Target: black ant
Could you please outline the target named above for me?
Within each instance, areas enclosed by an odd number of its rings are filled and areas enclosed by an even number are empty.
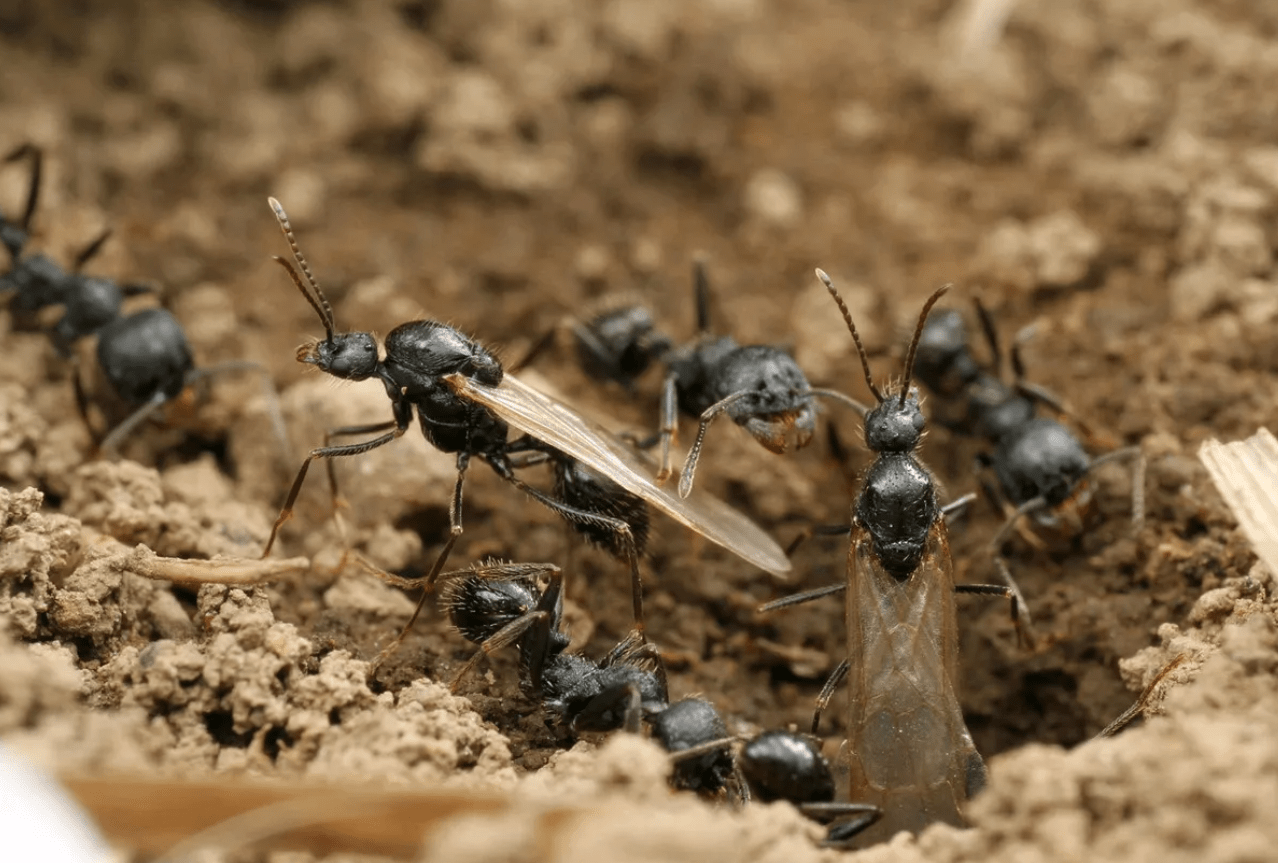
[[[957,626],[954,593],[998,594],[1011,600],[1012,616],[1020,624],[1019,594],[1008,586],[954,584],[943,511],[931,472],[914,456],[926,427],[917,389],[910,386],[914,359],[928,314],[949,286],[936,290],[924,305],[906,359],[899,392],[882,393],[873,381],[869,360],[848,310],[826,273],[816,272],[835,301],[854,340],[868,387],[878,405],[864,414],[865,442],[875,457],[865,474],[853,508],[846,583],[807,592],[764,606],[772,609],[846,590],[847,657],[829,678],[819,699],[813,728],[838,682],[850,676],[848,738],[851,798],[870,800],[885,812],[874,834],[885,838],[902,829],[914,832],[937,820],[962,825],[961,804],[984,786],[986,769],[965,725],[955,693],[957,678]]]
[[[664,667],[657,649],[633,632],[598,662],[565,651],[570,640],[562,630],[562,575],[555,565],[490,562],[446,575],[441,600],[455,629],[481,648],[457,671],[452,684],[454,692],[482,657],[517,644],[522,690],[574,732],[626,730],[637,734],[646,720],[654,738],[672,755],[673,767],[670,782],[674,788],[713,795],[734,784],[743,803],[753,794],[763,801],[787,799],[813,818],[824,821],[856,815],[833,826],[825,844],[839,845],[872,823],[881,813],[873,805],[833,803],[834,782],[829,765],[811,738],[780,732],[767,733],[745,744],[740,754],[733,757],[734,742],[716,708],[708,700],[692,697],[670,703]]]
[[[851,847],[851,841],[881,818],[883,810],[872,804],[835,802],[835,780],[829,763],[822,753],[818,741],[813,737],[786,731],[766,731],[745,743],[737,758],[737,763],[754,798],[764,802],[783,800],[791,802],[804,814],[822,823],[838,820],[829,827],[823,846],[841,848]]]
[[[515,643],[519,647],[521,684],[526,694],[560,719],[571,732],[605,732],[622,728],[638,734],[642,718],[651,717],[669,707],[666,674],[657,649],[635,629],[600,661],[565,652],[570,639],[561,629],[563,598],[561,571],[555,565],[488,562],[449,575],[440,599],[457,631],[481,648],[456,674],[452,685],[454,692],[480,658]],[[537,578],[546,578],[545,588],[538,588]]]
[[[676,703],[653,720],[653,736],[669,751],[676,766],[670,782],[677,788],[715,792],[734,781],[739,799],[744,803],[753,800],[766,803],[785,799],[816,822],[831,823],[823,847],[849,848],[851,840],[882,817],[882,811],[873,804],[835,802],[836,784],[829,762],[820,751],[820,743],[815,737],[787,731],[766,731],[744,742],[728,736],[716,709],[709,702],[695,698]],[[740,743],[739,750],[732,756],[733,745]],[[666,719],[673,714],[678,716],[667,724]]]
[[[11,269],[0,278],[0,293],[13,291],[9,307],[18,328],[39,329],[37,315],[44,307],[63,306],[62,316],[52,328],[51,339],[58,352],[68,358],[80,339],[97,337],[96,356],[99,370],[118,399],[131,409],[121,422],[99,437],[89,414],[89,399],[78,368],[73,375],[77,408],[101,452],[113,453],[134,428],[191,384],[210,376],[232,371],[256,371],[264,376],[275,430],[281,442],[287,442],[274,390],[266,370],[252,362],[233,361],[196,370],[186,334],[174,316],[164,308],[151,308],[124,315],[123,305],[126,298],[152,292],[148,285],[120,284],[108,279],[81,275],[79,271],[98,251],[110,235],[109,228],[76,255],[72,271],[66,272],[44,255],[23,255],[40,192],[43,153],[28,143],[6,156],[7,163],[28,157],[32,163],[31,179],[22,221],[16,225],[0,217],[0,236],[12,259]]]
[[[412,619],[383,655],[395,649],[415,620],[462,531],[462,495],[464,478],[472,457],[484,462],[502,479],[529,495],[598,543],[621,555],[629,562],[635,627],[642,633],[643,621],[637,528],[647,529],[646,513],[638,502],[651,503],[706,537],[769,572],[786,573],[790,565],[775,542],[739,512],[707,496],[689,504],[653,484],[640,458],[622,443],[595,428],[566,407],[508,375],[495,355],[451,326],[427,319],[396,326],[384,339],[385,359],[380,359],[377,341],[369,332],[336,332],[333,312],[299,248],[284,209],[274,197],[268,200],[297,265],[275,256],[325,326],[326,336],[300,347],[296,358],[338,378],[355,381],[376,378],[383,383],[392,408],[392,420],[327,431],[324,446],[312,450],[300,467],[262,554],[268,556],[282,525],[289,517],[313,460],[357,455],[389,443],[408,431],[415,412],[427,440],[440,451],[456,454],[457,476],[449,508],[450,534],[422,583],[425,589]],[[557,466],[557,494],[547,494],[517,477],[516,468],[547,459]],[[354,444],[329,445],[334,436],[378,435]],[[630,497],[614,496],[604,480],[622,488]],[[510,426],[524,433],[509,440]],[[579,467],[595,475],[587,481]],[[615,506],[602,506],[606,499],[618,501]]]
[[[608,297],[587,310],[580,318],[568,317],[561,326],[570,334],[579,365],[588,376],[600,381],[617,383],[630,392],[634,392],[637,380],[655,363],[659,362],[673,347],[672,338],[657,330],[651,310],[627,297]],[[551,327],[511,369],[518,370],[529,365],[555,342],[560,327]]]
[[[658,483],[672,475],[671,453],[680,414],[698,418],[698,432],[681,471],[678,489],[682,498],[690,495],[706,434],[713,421],[725,413],[771,452],[782,453],[808,445],[814,431],[817,411],[814,397],[823,396],[850,401],[840,393],[812,387],[788,350],[772,345],[740,345],[730,336],[714,336],[710,330],[710,294],[705,259],[698,255],[692,268],[698,336],[686,345],[672,348],[673,340],[655,330],[649,310],[639,305],[614,304],[582,322],[573,322],[572,330],[583,368],[593,377],[615,381],[632,390],[636,378],[656,360],[667,366],[660,402],[659,432],[647,442],[660,445]],[[548,337],[538,342],[520,363],[524,366],[548,344]]]
[[[981,464],[993,472],[998,488],[985,484],[987,494],[994,502],[1004,501],[1007,518],[989,545],[1000,570],[1007,571],[1001,556],[1002,547],[1023,516],[1033,516],[1040,526],[1078,532],[1091,493],[1085,478],[1099,466],[1118,459],[1136,458],[1133,480],[1133,523],[1139,525],[1143,519],[1143,484],[1144,462],[1139,445],[1121,448],[1091,459],[1076,435],[1058,420],[1036,414],[1040,403],[1064,416],[1070,413],[1049,391],[1026,381],[1020,349],[1024,334],[1014,339],[1010,353],[1014,382],[1010,385],[978,363],[970,350],[963,318],[957,310],[945,310],[934,315],[923,330],[917,353],[918,377],[940,400],[947,414],[942,423],[960,433],[983,437],[994,449],[978,457]],[[1002,351],[992,317],[978,298],[974,304],[996,370],[1002,369]]]

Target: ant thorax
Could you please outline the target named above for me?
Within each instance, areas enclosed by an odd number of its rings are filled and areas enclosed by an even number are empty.
[[[940,515],[940,505],[932,475],[909,452],[884,453],[871,464],[866,473],[854,510],[854,521],[868,530],[877,557],[886,571],[899,578],[905,579],[918,568],[926,547],[927,536]]]

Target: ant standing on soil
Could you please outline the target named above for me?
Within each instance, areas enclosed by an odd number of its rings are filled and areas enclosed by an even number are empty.
[[[376,338],[368,332],[336,332],[333,312],[299,248],[284,209],[275,198],[268,199],[297,265],[275,256],[325,326],[326,337],[299,348],[296,358],[338,378],[355,381],[378,378],[383,384],[394,415],[390,421],[328,430],[322,447],[313,450],[302,463],[262,554],[268,556],[282,525],[289,517],[313,460],[357,455],[389,443],[407,432],[415,411],[427,441],[443,452],[456,454],[457,476],[449,508],[450,535],[421,584],[425,589],[411,620],[381,655],[387,658],[411,628],[462,530],[462,495],[464,478],[472,457],[486,463],[499,477],[544,505],[590,539],[626,559],[630,567],[634,623],[642,641],[643,619],[639,553],[648,528],[645,503],[652,503],[693,530],[769,572],[784,574],[790,567],[779,547],[744,515],[710,497],[688,504],[655,486],[645,473],[640,459],[625,446],[601,433],[566,407],[510,377],[492,353],[451,326],[427,319],[398,325],[384,339],[385,359],[380,358]],[[516,468],[551,460],[556,470],[556,493],[548,495],[517,477]],[[372,434],[376,436],[353,444],[329,445],[333,437]],[[524,433],[508,441],[510,426]],[[614,484],[625,494],[614,494]]]
[[[786,606],[846,590],[847,656],[823,686],[813,724],[843,677],[850,675],[848,729],[850,798],[870,800],[883,810],[883,821],[857,840],[877,841],[905,829],[915,833],[934,820],[962,825],[961,805],[985,785],[985,766],[965,725],[955,693],[958,660],[955,592],[1000,595],[1011,599],[1013,619],[1019,621],[1018,594],[1008,586],[954,584],[943,511],[931,473],[914,455],[926,427],[917,389],[910,386],[914,357],[929,311],[949,287],[940,288],[925,302],[907,356],[899,392],[882,393],[873,382],[869,361],[847,307],[823,270],[816,272],[838,306],[856,346],[868,386],[878,405],[865,413],[865,442],[876,457],[866,472],[853,509],[846,584],[810,591],[769,604],[765,609]]]
[[[653,738],[672,754],[673,767],[670,783],[677,789],[716,794],[734,782],[743,801],[749,801],[752,792],[764,802],[786,799],[817,820],[846,819],[833,826],[825,844],[839,846],[879,818],[879,809],[873,805],[834,803],[834,782],[829,765],[810,738],[785,732],[768,732],[746,743],[735,759],[726,726],[713,704],[695,696],[670,703],[664,667],[659,652],[634,631],[599,662],[565,652],[570,640],[562,630],[562,575],[554,565],[491,562],[446,575],[441,600],[455,629],[480,648],[453,677],[453,692],[483,657],[514,644],[519,647],[521,687],[573,732],[640,731],[642,720],[650,724]],[[546,578],[544,589],[537,586],[538,578]]]
[[[1079,533],[1091,491],[1086,478],[1098,466],[1121,459],[1136,458],[1133,474],[1133,525],[1143,522],[1143,490],[1144,460],[1139,446],[1124,447],[1090,459],[1077,437],[1062,422],[1035,414],[1037,405],[1043,403],[1063,416],[1070,413],[1051,392],[1026,381],[1020,348],[1024,335],[1013,340],[1010,356],[1014,379],[1011,386],[987,370],[972,356],[962,315],[954,309],[935,314],[923,329],[917,352],[917,376],[949,409],[945,425],[961,433],[983,437],[993,446],[993,451],[979,456],[979,463],[994,473],[998,486],[983,482],[987,496],[996,503],[1002,502],[1006,520],[989,545],[996,564],[1005,577],[1007,570],[1001,554],[1003,545],[1024,516],[1031,515],[1040,526],[1073,534]],[[1002,369],[1002,352],[993,319],[979,299],[974,302],[995,370]],[[1026,539],[1040,548],[1042,542],[1027,532]]]
[[[202,379],[227,372],[254,371],[263,375],[275,431],[282,444],[287,443],[274,386],[264,368],[249,361],[232,361],[197,370],[186,335],[176,318],[165,308],[149,308],[125,315],[122,310],[125,299],[152,291],[147,285],[119,284],[111,280],[80,275],[79,269],[93,257],[110,235],[109,229],[76,255],[73,271],[67,273],[44,255],[23,256],[39,194],[43,157],[40,149],[24,144],[5,158],[10,162],[29,157],[32,163],[31,180],[22,222],[16,226],[0,217],[0,236],[12,257],[11,269],[0,278],[0,292],[12,291],[15,295],[9,306],[19,329],[38,329],[37,314],[47,306],[64,306],[62,317],[54,326],[50,337],[60,354],[70,357],[77,342],[95,335],[97,366],[115,396],[130,410],[115,427],[100,436],[90,417],[90,401],[78,366],[72,374],[78,411],[102,453],[112,454],[132,430],[189,386]]]
[[[725,413],[770,451],[780,453],[806,446],[813,435],[817,410],[815,395],[850,401],[840,393],[812,387],[788,350],[772,345],[740,345],[730,336],[713,336],[710,331],[710,293],[705,261],[700,255],[694,260],[693,279],[698,337],[685,345],[672,348],[673,340],[655,330],[650,312],[640,305],[610,305],[583,322],[574,321],[571,327],[582,367],[594,378],[615,381],[632,390],[635,379],[655,361],[663,361],[667,368],[662,390],[658,433],[640,445],[660,444],[658,483],[672,475],[671,448],[676,437],[679,413],[699,419],[698,433],[683,466],[678,487],[679,495],[686,498],[691,492],[706,433],[714,420]],[[525,366],[547,346],[553,336],[553,330],[535,344],[520,364]]]

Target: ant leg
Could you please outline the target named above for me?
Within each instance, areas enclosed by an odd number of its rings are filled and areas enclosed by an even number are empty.
[[[1002,547],[1022,516],[1047,508],[1047,500],[1039,495],[1023,503],[1016,508],[1000,528],[987,547],[1002,580],[1015,595],[1014,600],[1019,606],[1018,613],[1024,621],[1027,632],[1031,625],[1029,612],[1018,585],[1012,576],[1002,555]]]
[[[1093,739],[1099,739],[1113,737],[1146,711],[1156,691],[1171,672],[1177,668],[1190,658],[1189,654],[1179,654],[1155,676],[1153,680],[1148,684],[1134,703],[1118,717],[1098,733]]]
[[[818,803],[802,803],[798,808],[804,814],[817,819],[836,818],[847,816],[855,816],[846,821],[833,825],[828,829],[826,839],[820,843],[821,847],[839,849],[851,849],[854,837],[878,821],[883,816],[883,810],[872,804],[842,803]]]
[[[850,408],[863,419],[868,413],[870,409],[862,403],[838,391],[821,388],[813,388],[807,391],[807,395],[828,398],[841,403]]]
[[[1147,459],[1142,451],[1138,456],[1132,473],[1132,526],[1133,534],[1138,533],[1144,526],[1146,507],[1145,495],[1146,483]]]
[[[41,149],[33,144],[28,143],[19,146],[5,156],[3,160],[6,163],[14,162],[27,157],[31,159],[32,164],[31,177],[25,206],[20,224],[21,230],[25,233],[29,232],[38,201],[42,176],[43,153]],[[16,249],[10,247],[11,256],[16,258],[21,249],[21,245]]]
[[[463,532],[461,515],[462,509],[464,477],[469,464],[469,454],[460,451],[457,458],[457,467],[458,473],[450,506],[450,532],[449,536],[422,584],[422,591],[414,610],[408,621],[396,636],[378,655],[373,661],[370,672],[374,671],[395,653],[413,627],[434,587],[457,539]]]
[[[574,321],[570,329],[579,349],[588,354],[594,366],[587,366],[585,370],[592,376],[596,376],[592,370],[610,370],[616,367],[619,358],[604,345],[590,328]]]
[[[681,498],[687,498],[691,492],[696,468],[700,455],[706,433],[711,423],[734,403],[752,395],[752,391],[746,390],[731,394],[707,408],[700,416],[698,433],[693,445],[685,461],[678,486],[678,492]]]
[[[288,438],[278,393],[268,370],[256,362],[245,360],[231,360],[200,369],[195,369],[188,373],[186,382],[188,385],[199,380],[227,373],[249,371],[261,374],[268,415],[283,456],[291,461],[293,454]],[[389,428],[394,421],[382,424],[382,428]],[[369,427],[368,432],[379,430]],[[328,439],[326,435],[325,443],[327,447]]]
[[[72,372],[72,379],[77,409],[95,447],[99,447],[99,435],[91,421],[89,409],[90,403],[83,381],[79,361],[73,363]]]
[[[547,453],[543,452],[528,452],[520,455],[520,457],[510,459],[510,466],[515,469],[521,469],[538,465],[543,464],[552,460],[551,456]]]
[[[615,665],[638,665],[644,662],[651,662],[654,667],[654,673],[658,681],[663,701],[668,701],[668,679],[666,669],[659,649],[647,639],[642,629],[636,628],[617,644],[601,662],[600,666],[605,668]]]
[[[846,581],[835,584],[812,589],[789,595],[767,603],[758,607],[756,613],[763,614],[797,605],[803,604],[845,591],[847,587]]]
[[[643,633],[645,627],[643,611],[643,590],[638,551],[631,528],[624,520],[574,507],[564,503],[527,484],[512,474],[498,470],[499,475],[516,487],[569,522],[577,524],[595,525],[606,529],[616,536],[624,552],[631,572],[632,600],[635,627],[639,633]]]
[[[480,643],[479,648],[471,657],[456,673],[450,685],[450,692],[457,693],[463,680],[478,664],[480,660],[503,648],[515,643],[536,624],[550,621],[551,615],[543,610],[533,610],[523,615],[508,624]]]
[[[395,414],[394,429],[374,439],[353,444],[334,446],[325,446],[312,450],[303,462],[290,489],[284,505],[276,519],[262,555],[263,559],[269,555],[282,525],[291,518],[293,507],[307,475],[311,463],[315,460],[358,455],[389,443],[405,433],[411,421],[411,405],[406,402],[397,402],[392,404]]]
[[[665,482],[671,476],[671,449],[677,436],[678,426],[678,375],[670,371],[664,380],[660,405],[660,421],[657,435],[660,443],[659,468],[655,479],[658,484]]]
[[[1002,352],[999,337],[991,314],[979,297],[974,297],[974,304],[983,335],[991,353],[991,364],[997,377],[1002,378],[1004,371],[1002,367]],[[1015,358],[1014,365],[1019,363],[1019,358]]]
[[[456,541],[463,532],[462,516],[463,508],[463,494],[464,478],[469,465],[470,455],[465,452],[459,452],[457,458],[457,476],[449,510],[450,534],[426,578],[424,584],[425,593],[431,592]],[[413,617],[414,621],[420,611],[421,603],[420,601]]]
[[[970,492],[944,505],[940,511],[942,516],[948,524],[956,517],[966,512],[967,507],[977,499],[977,494],[974,492]]]
[[[707,270],[707,257],[704,252],[699,252],[694,256],[693,265],[694,302],[697,332],[702,335],[710,333],[710,294]]]
[[[1046,499],[1041,496],[1037,496],[1021,504],[1013,510],[988,545],[991,554],[997,557],[1001,555],[1002,548],[1020,520],[1025,515],[1047,508],[1048,504]]]
[[[1133,469],[1132,484],[1132,521],[1134,530],[1139,530],[1143,523],[1145,515],[1145,496],[1144,491],[1146,467],[1146,460],[1139,444],[1114,450],[1092,459],[1087,468],[1087,473],[1104,464],[1122,459],[1135,458],[1136,463]]]
[[[341,516],[341,509],[346,508],[346,503],[341,499],[334,461],[328,458],[325,462],[327,476],[329,483],[331,504],[334,522],[337,528],[340,540],[343,546],[343,558],[339,568],[343,565],[349,550],[349,544],[344,521]],[[395,419],[386,422],[355,426],[340,427],[326,430],[323,439],[323,447],[329,447],[335,437],[381,433],[396,426]],[[359,563],[375,573],[381,569],[361,559]]]
[[[553,326],[545,331],[529,348],[522,357],[513,363],[506,365],[505,370],[510,373],[516,373],[528,367],[552,346],[554,345],[558,328]]]
[[[627,687],[627,699],[623,729],[630,734],[639,734],[641,730],[642,706],[641,694],[638,687],[630,683]]]
[[[1008,599],[1010,604],[1009,615],[1017,635],[1018,646],[1024,649],[1033,649],[1035,640],[1029,627],[1028,610],[1018,588],[1002,585],[976,584],[955,584],[955,594],[990,596],[998,596]],[[1011,578],[1000,559],[996,564],[1002,568],[1004,576],[1009,582]]]
[[[816,700],[811,729],[812,735],[816,736],[818,732],[820,719],[838,687],[848,676],[850,669],[850,663],[848,659],[843,659],[826,680]]]
[[[105,242],[109,239],[113,232],[112,228],[106,227],[101,233],[74,256],[72,272],[78,273],[89,260],[96,256]]]
[[[815,536],[845,536],[851,532],[851,525],[846,523],[827,525],[811,525],[799,532],[791,542],[784,552],[787,557],[793,555],[797,549],[807,541]]]
[[[138,408],[107,434],[102,440],[99,446],[100,451],[104,454],[113,454],[124,439],[141,423],[167,402],[169,398],[161,391],[157,391],[148,401]]]
[[[624,704],[622,728],[628,733],[637,734],[641,732],[642,708],[642,694],[638,686],[633,683],[629,683],[615,689],[602,693],[589,701],[573,719],[570,725],[570,730],[577,734],[579,724],[584,723],[584,730],[598,731],[611,730],[611,723],[602,722],[608,715]],[[600,722],[597,726],[591,722]]]

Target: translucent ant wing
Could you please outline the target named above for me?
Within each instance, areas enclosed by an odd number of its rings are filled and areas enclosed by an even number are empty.
[[[564,405],[507,374],[498,387],[490,387],[459,374],[443,377],[455,394],[484,406],[513,427],[565,453],[661,510],[690,529],[769,573],[782,577],[791,571],[789,560],[776,542],[744,514],[714,497],[699,493],[686,500],[654,483],[651,471],[643,458],[624,443]]]
[[[962,826],[961,805],[984,783],[984,768],[963,718],[954,687],[957,667],[956,613],[952,569],[944,523],[939,518],[931,529],[919,568],[902,580],[881,567],[868,529],[855,528],[848,560],[847,628],[850,665],[848,730],[851,799],[870,801],[884,808],[884,821],[870,830],[886,839],[900,829],[916,832],[936,820]]]

